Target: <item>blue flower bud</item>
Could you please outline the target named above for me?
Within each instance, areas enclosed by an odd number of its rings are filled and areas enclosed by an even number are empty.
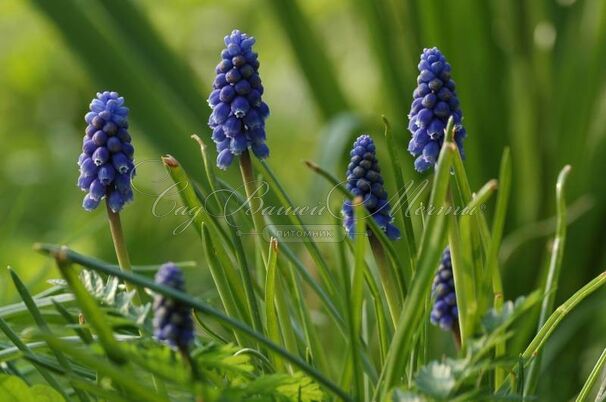
[[[367,135],[363,135],[357,138],[350,153],[351,159],[346,173],[347,181],[346,187],[353,195],[362,197],[364,206],[379,226],[392,241],[400,237],[399,229],[392,223],[393,219],[389,212],[391,208],[387,200],[387,193],[384,189],[382,177],[376,156],[376,149],[371,137]],[[346,200],[343,205],[342,212],[344,219],[344,226],[349,236],[353,239],[355,232],[355,224],[351,200]]]
[[[417,81],[418,85],[413,94],[413,100],[409,115],[410,123],[408,128],[413,138],[409,141],[408,151],[417,158],[415,162],[415,169],[421,173],[436,164],[444,138],[444,130],[451,115],[455,123],[455,131],[454,138],[459,150],[463,156],[463,140],[466,135],[465,130],[461,124],[462,118],[462,113],[459,107],[459,102],[456,94],[454,81],[450,77],[451,67],[437,47],[423,50],[418,66],[419,74]],[[421,133],[420,129],[427,130]]]
[[[432,293],[434,298],[434,302],[432,310],[430,314],[430,320],[432,324],[439,326],[442,330],[447,331],[453,330],[456,323],[458,323],[458,310],[456,302],[456,294],[452,269],[451,255],[448,246],[443,252],[441,262],[435,275],[432,287]]]
[[[154,313],[153,326],[155,338],[181,350],[186,350],[194,339],[194,328],[191,308],[171,298],[158,294],[154,298],[153,309]],[[174,264],[169,262],[161,266],[155,277],[155,282],[185,293],[185,285],[183,275],[180,269]]]
[[[209,96],[208,102],[213,111],[209,120],[209,125],[213,131],[212,138],[218,149],[217,166],[224,170],[231,165],[234,155],[238,155],[250,148],[257,157],[266,158],[269,154],[269,150],[265,143],[265,121],[269,115],[269,107],[262,102],[263,86],[258,73],[259,65],[258,56],[252,49],[255,39],[235,29],[231,34],[226,36],[224,40],[226,47],[221,53],[221,60],[215,69],[217,74],[213,83],[213,90]]]

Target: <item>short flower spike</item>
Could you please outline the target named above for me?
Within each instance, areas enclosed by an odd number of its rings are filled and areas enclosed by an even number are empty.
[[[217,166],[222,169],[226,169],[231,165],[233,158],[250,148],[258,158],[263,159],[269,155],[269,150],[266,143],[265,121],[269,115],[269,106],[261,100],[264,90],[258,71],[259,67],[258,55],[251,49],[256,39],[235,29],[231,34],[224,38],[226,47],[221,54],[221,61],[216,68],[216,75],[208,102],[212,110],[209,120],[209,126],[213,130],[212,138],[216,144],[218,153]]]
[[[80,172],[77,184],[80,189],[86,193],[83,202],[83,208],[88,211],[96,209],[102,199],[106,198],[111,209],[115,212],[119,212],[127,202],[133,201],[133,194],[131,180],[135,173],[134,164],[134,148],[131,143],[131,138],[128,132],[128,108],[124,106],[124,99],[116,92],[105,91],[97,93],[90,105],[90,111],[85,116],[87,126],[83,140],[82,152],[78,161]]]
[[[384,183],[377,160],[375,146],[371,137],[367,135],[363,135],[357,138],[350,153],[351,158],[347,171],[347,188],[354,197],[361,197],[368,212],[392,241],[400,238],[400,230],[392,223],[393,219],[390,213],[391,207],[387,200],[388,196],[384,188]],[[354,238],[355,226],[352,203],[347,199],[343,205],[342,211],[344,218],[344,226],[349,236]]]
[[[442,255],[441,263],[435,275],[432,290],[433,295],[435,299],[433,307],[430,316],[431,323],[438,326],[445,331],[450,331],[458,324],[458,311],[452,266],[450,250],[446,248]]]
[[[439,50],[435,47],[430,49],[424,49],[418,67],[420,73],[417,79],[418,86],[413,93],[413,100],[409,115],[409,130],[412,135],[408,148],[409,152],[416,157],[415,168],[418,172],[423,172],[436,164],[444,139],[444,133],[449,117],[453,117],[455,130],[454,139],[462,156],[463,156],[463,142],[467,134],[462,124],[463,118],[455,88],[455,84],[451,77],[451,66]]]
[[[155,296],[153,305],[154,315],[153,324],[154,332],[154,336],[159,340],[167,342],[170,346],[186,350],[194,339],[194,328],[191,308],[170,298],[159,294]],[[155,282],[162,285],[181,291],[185,291],[185,287],[183,275],[180,269],[174,264],[169,262],[162,265],[157,273],[155,277]]]

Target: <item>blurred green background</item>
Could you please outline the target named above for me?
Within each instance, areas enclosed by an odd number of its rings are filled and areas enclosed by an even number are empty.
[[[385,114],[392,123],[408,173],[406,180],[422,178],[412,170],[412,159],[405,150],[409,135],[405,129],[419,54],[424,47],[439,46],[451,63],[469,135],[465,143],[467,169],[474,189],[496,176],[503,147],[511,146],[514,164],[514,182],[501,258],[507,298],[514,298],[542,284],[553,225],[555,177],[566,162],[573,166],[568,195],[571,224],[557,299],[562,300],[606,267],[606,185],[604,181],[606,141],[606,2],[602,0],[241,0],[205,1],[41,0],[1,0],[0,5],[0,163],[0,263],[15,266],[37,291],[45,286],[43,279],[57,276],[48,261],[30,251],[34,241],[66,243],[78,250],[114,262],[111,241],[102,210],[86,214],[80,207],[82,195],[75,186],[78,157],[88,104],[97,90],[115,89],[127,98],[138,162],[147,161],[138,171],[136,203],[122,214],[132,260],[137,264],[195,260],[199,268],[188,271],[191,292],[213,300],[215,295],[204,265],[201,243],[193,231],[172,232],[187,218],[173,214],[175,196],[162,199],[154,215],[154,201],[168,183],[157,157],[165,152],[177,156],[194,177],[202,172],[198,146],[188,137],[195,132],[210,143],[206,122],[209,112],[206,100],[225,35],[236,27],[256,37],[266,101],[273,112],[267,124],[271,164],[298,204],[314,204],[321,199],[318,182],[300,161],[313,158],[339,176],[344,175],[344,157],[354,135],[370,131],[385,154],[380,115]],[[604,292],[590,299],[563,324],[547,347],[540,390],[542,401],[565,401],[576,393],[605,343]],[[0,274],[0,302],[17,301],[2,270]],[[531,333],[520,331],[510,347],[515,351]],[[236,184],[237,168],[225,175]]]

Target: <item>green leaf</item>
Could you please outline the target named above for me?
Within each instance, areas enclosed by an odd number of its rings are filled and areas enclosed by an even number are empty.
[[[450,365],[433,361],[420,369],[415,380],[417,388],[424,393],[434,398],[443,399],[447,398],[454,389],[456,384],[455,376]]]
[[[59,393],[49,386],[41,384],[34,385],[33,387],[29,388],[25,382],[18,377],[0,374],[0,395],[2,395],[2,402],[65,402],[65,400]]]

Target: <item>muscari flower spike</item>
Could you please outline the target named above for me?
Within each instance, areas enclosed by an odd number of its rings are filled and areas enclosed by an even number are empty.
[[[257,157],[263,159],[269,155],[269,150],[266,143],[265,121],[269,115],[269,106],[261,100],[264,90],[258,71],[259,67],[258,54],[251,49],[256,39],[235,29],[230,35],[224,37],[226,47],[221,54],[221,61],[216,68],[216,77],[213,84],[213,89],[208,99],[209,106],[213,109],[209,119],[209,126],[213,130],[212,138],[216,144],[218,153],[217,166],[222,169],[227,169],[231,164],[234,156],[242,153],[250,147]]]
[[[408,148],[409,152],[416,157],[415,164],[415,169],[420,172],[424,172],[435,164],[438,158],[440,150],[444,140],[444,133],[449,117],[453,117],[455,130],[454,139],[462,156],[463,156],[463,141],[467,135],[462,123],[462,112],[459,106],[459,101],[455,89],[455,83],[451,78],[451,66],[439,50],[435,47],[430,49],[424,49],[418,67],[420,73],[417,79],[418,86],[413,93],[413,100],[409,116],[409,124],[408,128],[412,135]]]
[[[134,150],[128,130],[128,108],[124,106],[124,99],[116,92],[104,91],[97,94],[90,104],[90,111],[85,116],[87,126],[83,140],[82,150],[78,162],[80,173],[77,184],[80,189],[86,193],[82,205],[85,210],[90,211],[96,209],[103,198],[107,198],[108,203],[112,211],[119,212],[125,204],[133,200],[131,180],[135,173],[133,158]]]
[[[357,138],[350,153],[351,159],[347,171],[347,183],[346,187],[354,197],[361,197],[366,208],[370,214],[391,240],[396,240],[401,236],[398,228],[392,224],[393,218],[390,213],[391,208],[387,199],[388,195],[384,188],[384,183],[377,160],[375,146],[371,137],[367,135],[363,135]],[[346,200],[343,205],[342,212],[344,219],[344,226],[350,238],[354,238],[355,224],[352,201]]]
[[[458,309],[456,299],[456,294],[452,268],[451,255],[448,246],[443,252],[440,265],[435,275],[432,288],[432,294],[435,299],[432,310],[430,314],[430,320],[432,324],[439,326],[442,330],[447,331],[453,330],[458,324]]]
[[[171,298],[159,294],[155,294],[153,306],[154,314],[153,325],[155,338],[166,342],[171,346],[182,350],[187,349],[194,339],[194,328],[191,308]],[[163,285],[184,292],[185,290],[184,278],[180,269],[173,263],[169,262],[162,265],[155,276],[155,283]]]

